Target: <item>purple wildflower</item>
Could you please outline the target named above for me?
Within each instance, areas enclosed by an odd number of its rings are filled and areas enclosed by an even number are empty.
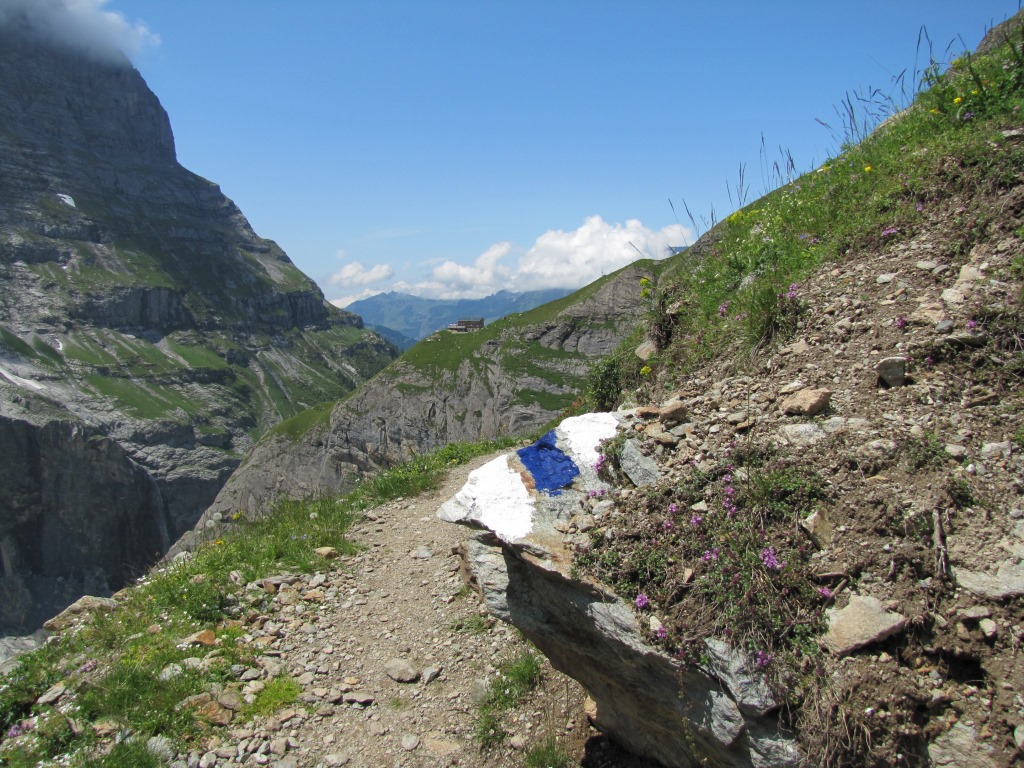
[[[662,528],[664,532],[669,532],[673,531],[675,527],[673,521],[666,519],[662,524]]]
[[[762,669],[770,665],[773,660],[773,656],[765,651],[759,650],[755,655],[755,662],[758,667]]]
[[[675,502],[668,504],[668,513],[674,515],[678,512],[678,506]]]
[[[695,528],[700,526],[703,519],[699,514],[693,513],[690,519],[690,525]]]
[[[659,639],[664,639],[667,635],[667,630],[663,625],[659,625],[655,633],[656,637]]]
[[[635,601],[636,606],[641,609],[649,605],[649,600],[645,593],[639,593],[636,598]]]
[[[975,113],[971,111],[967,111],[969,112],[964,113],[961,119],[964,121],[968,121],[973,119],[975,115]]]
[[[923,211],[925,206],[923,202],[919,201],[916,205],[916,210],[919,212]]]
[[[725,317],[729,310],[730,302],[726,301],[719,305],[718,309],[718,313],[720,317]]]
[[[933,357],[929,354],[924,360],[925,364],[930,366],[934,365],[935,361]]]
[[[903,329],[907,326],[908,322],[905,317],[900,316],[895,319],[895,327],[898,329]]]
[[[881,233],[883,237],[887,237],[898,233],[898,228],[890,226],[884,229]]]
[[[786,294],[786,298],[791,301],[795,300],[797,297],[798,283],[791,283]]]
[[[597,473],[600,473],[606,460],[605,456],[600,453],[594,465],[594,468]]]
[[[974,319],[968,321],[966,325],[968,331],[973,334],[978,328],[978,324]]]
[[[760,558],[765,567],[770,570],[779,571],[784,567],[785,563],[779,560],[778,560],[775,548],[773,547],[767,547],[760,552]]]
[[[704,562],[709,562],[718,560],[719,556],[719,548],[715,548],[710,550],[707,550],[702,554],[701,559]]]
[[[818,595],[825,599],[831,599],[832,593],[830,589],[826,587],[822,587],[818,589]]]

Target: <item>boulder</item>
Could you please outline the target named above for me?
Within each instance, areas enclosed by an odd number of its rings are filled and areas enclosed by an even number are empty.
[[[812,416],[822,412],[828,407],[832,393],[830,389],[803,389],[784,400],[781,407],[785,415]]]
[[[462,504],[453,500],[442,507],[440,517],[483,529],[464,547],[466,562],[491,613],[521,630],[557,669],[581,682],[596,702],[595,725],[635,753],[660,762],[668,768],[689,768],[702,764],[778,767],[799,765],[802,757],[792,736],[781,730],[772,711],[777,705],[746,658],[718,641],[709,642],[709,664],[704,668],[682,668],[677,661],[648,643],[633,607],[599,584],[572,578],[572,551],[554,525],[566,516],[566,509],[578,509],[593,481],[582,477],[556,497],[532,490],[532,526],[523,536],[512,538],[488,525],[488,520],[505,520],[500,511],[474,516],[451,515],[451,509]],[[587,447],[577,442],[570,455]]]
[[[878,599],[870,596],[852,595],[847,606],[841,609],[832,608],[828,610],[829,628],[822,642],[833,653],[842,656],[860,648],[885,639],[903,630],[907,623],[907,618],[901,614],[887,610]]]

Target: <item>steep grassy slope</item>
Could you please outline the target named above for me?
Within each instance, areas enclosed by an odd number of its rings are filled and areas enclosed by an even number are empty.
[[[613,512],[576,540],[578,574],[609,583],[636,610],[649,642],[685,668],[707,664],[709,637],[726,640],[745,654],[747,669],[765,681],[811,765],[1007,765],[1020,758],[1020,705],[1021,579],[1024,425],[1024,40],[1018,30],[1005,45],[984,56],[963,55],[943,71],[933,67],[916,102],[830,161],[727,218],[699,244],[704,254],[659,287],[664,312],[652,323],[658,354],[608,369],[605,396],[639,405],[634,446],[657,462],[662,480],[614,497]],[[605,448],[610,480],[623,465],[621,439]],[[622,371],[644,383],[620,390]]]

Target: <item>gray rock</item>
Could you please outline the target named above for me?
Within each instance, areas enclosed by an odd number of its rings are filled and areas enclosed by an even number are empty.
[[[944,446],[944,452],[951,457],[958,460],[965,458],[968,454],[967,448],[961,445],[955,444],[948,444]]]
[[[421,676],[421,680],[424,685],[431,683],[439,677],[441,673],[441,668],[434,666],[428,666],[422,670]]]
[[[957,567],[953,569],[953,577],[958,585],[983,598],[997,600],[1024,595],[1024,564],[1015,560],[1005,560],[1000,563],[995,574],[973,571]]]
[[[952,332],[954,328],[954,323],[950,320],[944,319],[935,324],[935,331],[941,334],[947,334]]]
[[[420,677],[420,673],[408,660],[397,658],[388,659],[384,664],[384,669],[387,675],[394,681],[404,683],[409,683],[417,681]]]
[[[741,709],[760,715],[764,715],[780,706],[765,681],[763,675],[758,673],[756,666],[748,655],[715,638],[709,638],[704,641],[708,649],[708,671],[723,683]]]
[[[683,670],[676,661],[648,644],[633,607],[593,583],[574,580],[569,570],[572,559],[562,536],[550,536],[555,521],[566,519],[564,501],[535,495],[534,531],[522,538],[506,539],[481,531],[466,546],[466,562],[489,610],[499,618],[515,625],[560,671],[578,680],[596,700],[596,726],[632,751],[673,768],[693,768],[692,754],[701,754],[713,765],[791,766],[799,763],[800,754],[793,739],[779,730],[777,718],[757,712],[770,706],[755,679],[747,673],[744,663],[722,650],[720,670],[714,673],[693,667]],[[486,696],[487,680],[474,685],[473,697]],[[578,507],[578,498],[567,502]]]
[[[415,750],[420,744],[420,737],[414,734],[407,734],[401,738],[401,746],[404,751],[410,752]]]
[[[975,729],[958,722],[928,745],[929,764],[935,768],[994,768],[998,765],[991,755],[994,748],[978,739]]]
[[[627,440],[624,444],[620,460],[622,470],[634,485],[641,487],[659,481],[661,474],[657,462],[642,453],[635,440]]]
[[[829,629],[822,641],[827,648],[837,655],[845,655],[857,649],[885,639],[903,630],[907,623],[906,617],[898,613],[886,610],[878,599],[870,596],[852,595],[848,605],[842,609],[832,608],[828,610]]]
[[[780,426],[780,434],[784,442],[800,446],[804,446],[811,445],[827,437],[827,433],[819,426],[813,423],[799,423]]]
[[[890,387],[898,387],[903,386],[906,382],[906,358],[901,356],[895,356],[882,359],[876,365],[876,371],[879,381]]]
[[[173,743],[170,738],[163,736],[153,736],[148,739],[146,743],[147,750],[161,761],[165,763],[170,763],[173,759],[176,753]]]
[[[172,663],[163,668],[160,672],[158,676],[159,679],[165,681],[170,680],[181,675],[183,671],[182,665]]]
[[[981,450],[981,458],[988,459],[1010,458],[1012,450],[1011,443],[1008,441],[984,443]]]
[[[337,768],[349,764],[351,759],[347,753],[331,753],[324,756],[323,761],[328,768]]]

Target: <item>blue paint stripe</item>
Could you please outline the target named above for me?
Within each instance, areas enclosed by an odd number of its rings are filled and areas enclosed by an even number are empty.
[[[517,455],[534,480],[536,488],[551,495],[559,495],[562,489],[569,486],[580,473],[579,469],[570,457],[557,447],[556,434],[552,429],[532,445],[518,450]]]

